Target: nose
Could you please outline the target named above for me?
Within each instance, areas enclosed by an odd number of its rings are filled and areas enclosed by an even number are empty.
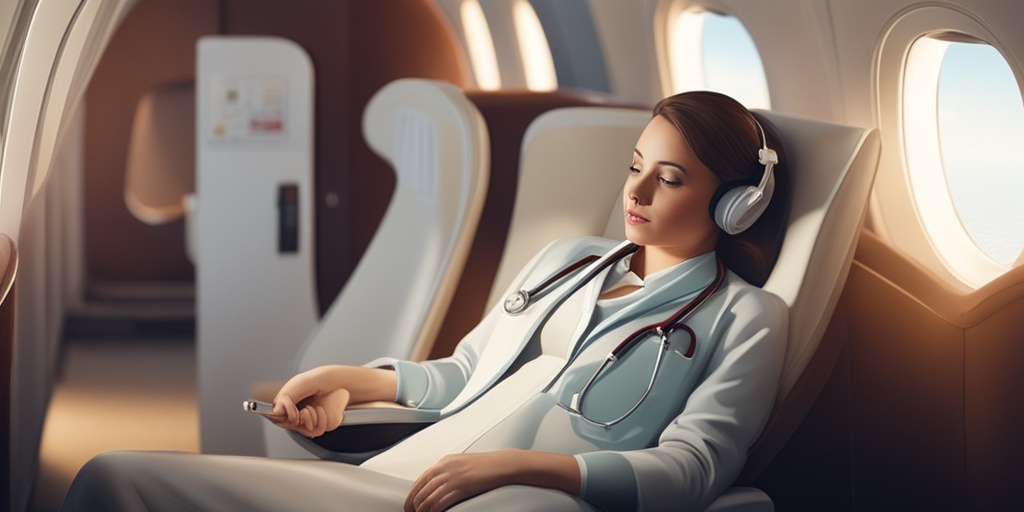
[[[652,193],[651,186],[653,182],[649,174],[644,173],[630,176],[625,187],[625,191],[627,199],[634,204],[641,205],[649,205]]]

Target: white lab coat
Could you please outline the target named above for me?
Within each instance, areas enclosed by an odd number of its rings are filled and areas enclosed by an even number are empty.
[[[701,510],[732,483],[745,462],[747,449],[757,438],[771,410],[784,357],[788,313],[783,301],[728,272],[722,287],[685,322],[696,334],[696,348],[691,358],[683,356],[691,338],[678,329],[649,396],[635,413],[613,427],[594,426],[561,409],[594,373],[603,358],[630,333],[664,320],[714,281],[716,263],[712,253],[681,264],[647,293],[597,323],[590,322],[607,269],[562,303],[551,320],[538,332],[548,313],[583,272],[567,279],[519,315],[507,315],[498,304],[459,345],[451,357],[419,364],[393,360],[375,362],[394,366],[399,372],[398,402],[415,407],[440,409],[447,418],[366,463],[365,467],[412,479],[445,453],[514,447],[575,454],[583,476],[582,498],[605,510]],[[609,420],[627,410],[647,387],[658,343],[643,343],[593,386],[587,398],[594,418]],[[614,242],[594,237],[555,241],[530,262],[508,290],[529,289],[583,256],[613,252]],[[524,352],[533,359],[508,376],[509,368],[522,361]]]
[[[685,322],[696,334],[697,346],[691,359],[682,355],[689,340],[677,332],[648,399],[632,416],[609,429],[590,425],[556,405],[569,402],[612,347],[638,328],[663,321],[715,278],[715,261],[712,254],[683,263],[639,298],[592,325],[590,321],[607,269],[557,306],[574,277],[562,282],[521,314],[512,317],[497,307],[460,343],[452,357],[426,363],[386,360],[373,363],[395,366],[399,376],[398,402],[414,407],[442,409],[444,419],[358,467],[323,461],[282,461],[254,458],[130,452],[99,456],[81,471],[70,492],[66,510],[113,509],[157,510],[163,508],[277,510],[294,506],[307,510],[398,509],[414,478],[446,453],[513,447],[546,450],[575,455],[582,474],[581,501],[556,491],[510,486],[464,502],[458,509],[495,510],[500,503],[514,511],[529,503],[533,509],[564,510],[701,510],[731,484],[745,462],[746,452],[761,431],[771,409],[784,354],[788,313],[783,301],[728,272],[721,289]],[[595,415],[614,415],[634,402],[635,392],[645,389],[650,372],[635,370],[654,361],[652,344],[640,344],[603,383],[598,380],[583,407]],[[607,253],[617,244],[597,237],[555,241],[534,258],[513,282],[509,289],[530,288],[582,256]]]

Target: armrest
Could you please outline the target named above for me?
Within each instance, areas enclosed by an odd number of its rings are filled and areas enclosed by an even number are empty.
[[[369,406],[363,403],[360,407],[348,409],[341,425],[336,429],[316,438],[309,438],[289,430],[289,435],[302,447],[320,459],[331,460],[353,464],[360,464],[371,457],[389,448],[403,439],[434,423],[440,419],[440,411],[405,408],[394,404],[386,406]]]

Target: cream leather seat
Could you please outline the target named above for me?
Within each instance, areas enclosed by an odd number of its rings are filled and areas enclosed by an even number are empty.
[[[781,297],[790,308],[790,338],[775,407],[764,433],[752,450],[740,483],[752,481],[788,439],[812,405],[838,357],[840,333],[825,334],[848,273],[859,236],[880,152],[878,131],[844,126],[767,111],[759,111],[775,125],[785,143],[792,189],[789,221],[779,258],[764,288]],[[651,115],[647,110],[579,107],[556,110],[542,116],[532,125],[524,142],[519,191],[507,245],[489,303],[493,304],[521,266],[547,242],[558,237],[595,234],[615,239],[624,239],[620,194],[633,145]],[[754,488],[736,487],[726,492],[709,510],[773,510],[769,496]],[[591,198],[609,196],[605,204]]]
[[[371,100],[363,115],[363,133],[371,148],[394,168],[397,179],[395,191],[376,233],[346,285],[301,348],[296,359],[297,372],[325,364],[360,364],[381,356],[424,359],[445,316],[475,234],[487,189],[489,149],[486,126],[480,114],[459,89],[444,82],[403,78],[382,88]],[[264,423],[264,434],[269,456],[302,455],[282,430]]]
[[[621,191],[636,141],[651,117],[650,111],[646,109],[611,107],[568,107],[550,111],[538,117],[529,127],[524,137],[516,199],[505,247],[488,302],[489,306],[496,303],[511,281],[533,255],[554,239],[574,236],[605,236],[622,239]]]
[[[127,208],[137,219],[151,225],[163,225],[180,219],[186,215],[185,197],[195,192],[195,93],[192,81],[188,81],[154,88],[146,92],[138,102],[133,119],[126,159],[124,197]]]
[[[788,304],[790,312],[789,338],[784,366],[773,412],[761,437],[751,450],[746,466],[738,481],[739,486],[753,481],[794,432],[816,399],[838,357],[842,333],[825,334],[848,274],[861,229],[880,153],[880,138],[877,130],[851,127],[764,111],[763,115],[775,125],[785,142],[792,187],[789,221],[779,258],[764,288],[779,296]],[[728,491],[708,510],[774,510],[770,498],[758,489],[737,487]]]
[[[489,155],[486,127],[478,111],[457,88],[446,83],[406,78],[389,84],[372,98],[363,116],[364,134],[371,148],[392,165],[397,175],[397,186],[375,236],[347,283],[301,351],[297,365],[299,371],[328,363],[359,363],[384,355],[423,359],[446,311],[475,232],[487,187],[486,165]]]
[[[739,484],[753,480],[790,436],[816,398],[836,359],[838,336],[824,334],[847,276],[862,223],[881,147],[877,130],[868,130],[761,111],[776,126],[786,144],[787,164],[793,185],[788,225],[778,260],[764,288],[780,296],[790,308],[790,339],[774,410],[764,433],[753,449]],[[620,195],[633,144],[650,118],[650,111],[607,107],[573,107],[549,111],[536,119],[524,138],[518,190],[506,246],[489,300],[494,304],[511,279],[534,253],[554,238],[582,235],[601,235],[618,240],[624,237]],[[774,510],[770,498],[757,488],[738,486],[727,490],[708,510]],[[606,201],[592,199],[606,196]]]
[[[789,221],[779,258],[764,288],[782,297],[790,309],[790,339],[775,407],[764,433],[754,448],[738,484],[752,482],[792,434],[817,397],[838,356],[842,333],[825,333],[845,281],[862,224],[880,152],[880,140],[877,130],[868,130],[762,111],[778,130],[786,145],[792,190]],[[609,219],[602,234],[613,239],[625,238],[619,194],[631,148],[650,113],[636,110],[571,108],[551,112],[536,121],[524,143],[520,188],[506,252],[491,297],[492,304],[525,261],[548,241],[558,237],[602,233],[594,224],[595,219]],[[773,510],[769,496],[754,488],[737,487],[728,490],[709,510]],[[590,117],[612,114],[632,117],[639,127],[630,140],[626,134],[612,135],[617,129],[592,124]],[[587,202],[585,198],[611,194],[610,208],[602,210],[598,202]],[[578,173],[582,170],[607,170],[609,176]],[[562,204],[553,197],[569,198],[570,203]],[[620,160],[622,172],[615,171]]]

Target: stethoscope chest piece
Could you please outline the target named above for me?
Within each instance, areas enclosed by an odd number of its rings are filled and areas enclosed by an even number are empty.
[[[524,311],[528,306],[530,299],[530,293],[524,290],[519,290],[508,295],[505,299],[503,304],[503,308],[505,312],[511,315],[515,315]]]
[[[503,302],[503,309],[507,314],[516,315],[523,312],[530,306],[531,299],[538,297],[545,289],[588,264],[599,259],[598,255],[589,255],[579,260],[551,276],[542,283],[529,290],[520,289],[508,295]],[[595,276],[598,272],[623,256],[636,250],[638,246],[627,244],[589,274],[577,282],[574,288],[567,293],[572,293]]]

